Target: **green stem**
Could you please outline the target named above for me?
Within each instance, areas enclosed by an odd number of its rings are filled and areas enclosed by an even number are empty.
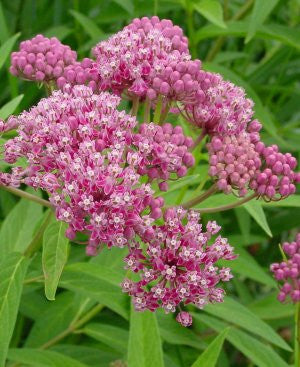
[[[132,116],[136,116],[138,111],[139,105],[139,97],[134,97],[132,100],[132,105],[131,114]]]
[[[33,278],[25,279],[23,283],[24,285],[29,284],[36,282],[42,281],[44,280],[44,276],[42,275],[38,276]]]
[[[203,213],[212,213],[224,211],[232,209],[242,205],[258,196],[256,195],[258,194],[254,193],[253,194],[241,200],[237,201],[234,203],[217,207],[211,208],[202,208],[197,210],[198,212]]]
[[[53,211],[49,209],[48,213],[39,229],[30,243],[24,252],[24,256],[29,257],[31,257],[34,253],[38,251],[42,244],[42,241],[43,235],[47,227],[50,222],[53,215]]]
[[[160,118],[160,122],[159,120],[160,125],[164,122],[167,116],[172,105],[171,101],[170,103],[166,103],[168,104],[166,105],[164,110],[162,112]]]
[[[149,98],[147,96],[144,104],[144,121],[145,123],[149,123],[150,121],[151,102]]]
[[[221,49],[226,39],[226,38],[222,36],[217,38],[215,42],[212,46],[207,55],[206,60],[207,62],[212,61],[217,54]],[[236,21],[242,19],[247,13],[252,6],[254,2],[254,0],[248,0],[240,9],[231,19],[231,20]]]
[[[300,304],[299,301],[296,305],[295,310],[295,338],[294,343],[295,343],[294,347],[295,359],[295,364],[294,362],[295,367],[300,367]]]
[[[104,305],[99,304],[94,307],[85,315],[80,319],[71,323],[68,328],[41,346],[39,349],[47,349],[54,345],[64,338],[78,329],[84,324],[86,323],[99,313],[104,307]]]
[[[161,95],[159,95],[157,102],[157,103],[154,114],[153,122],[157,124],[159,123],[161,115],[162,108],[163,102],[163,96]]]
[[[0,186],[2,189],[7,191],[17,196],[33,201],[49,208],[53,208],[52,204],[48,201],[31,194],[19,189],[13,187],[7,186]]]
[[[183,208],[185,209],[189,209],[200,203],[210,196],[215,193],[218,189],[216,184],[214,184],[206,191],[200,195],[194,198],[183,204],[182,205]]]
[[[186,9],[187,23],[189,39],[189,47],[191,51],[192,58],[195,58],[197,54],[196,46],[195,41],[195,37],[194,18],[194,13],[193,2],[190,0],[186,0]]]

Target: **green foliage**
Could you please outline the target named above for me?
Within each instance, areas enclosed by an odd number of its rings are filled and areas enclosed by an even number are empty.
[[[103,249],[97,257],[90,259],[84,255],[84,246],[64,239],[65,224],[46,220],[48,213],[39,205],[0,189],[0,367],[21,366],[82,367],[86,366],[109,367],[121,366],[136,367],[271,367],[287,367],[293,364],[295,306],[289,304],[283,305],[277,301],[277,286],[269,271],[270,263],[281,261],[278,244],[291,239],[299,229],[300,207],[300,193],[279,202],[250,201],[238,209],[212,214],[202,214],[203,222],[214,218],[223,226],[223,232],[239,256],[235,261],[224,261],[219,265],[232,267],[235,278],[225,289],[227,295],[224,303],[206,306],[203,311],[187,306],[193,314],[194,322],[191,328],[182,328],[171,314],[130,311],[130,298],[119,289],[125,275],[123,260],[127,249]],[[267,144],[276,144],[284,151],[290,151],[300,159],[300,83],[300,4],[298,0],[101,0],[97,1],[3,0],[0,4],[0,71],[1,75],[0,118],[5,120],[12,114],[29,108],[45,95],[44,90],[31,83],[18,80],[8,73],[10,51],[17,49],[17,43],[40,33],[50,37],[55,36],[78,52],[80,57],[90,57],[93,45],[118,31],[133,18],[154,15],[169,19],[183,28],[188,37],[193,56],[203,60],[203,69],[220,73],[227,79],[244,88],[247,94],[255,103],[255,116],[263,123],[263,138]],[[208,189],[208,155],[200,149],[194,152],[197,164],[189,171],[189,175],[170,183],[170,190],[162,194],[168,206],[181,203]],[[216,194],[196,206],[199,208],[211,208],[235,203],[238,199],[231,195]],[[181,124],[186,134],[197,138],[197,132],[179,116],[169,121]],[[1,135],[1,155],[6,141],[13,133]],[[26,251],[28,247],[38,250],[29,261]],[[1,170],[7,169],[6,163],[1,160]],[[36,196],[42,193],[32,191]]]

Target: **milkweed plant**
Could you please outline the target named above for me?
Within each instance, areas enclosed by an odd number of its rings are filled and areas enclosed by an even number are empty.
[[[34,205],[40,208],[40,219],[29,217],[27,225],[35,228],[35,235],[25,248],[20,245],[16,252],[3,252],[0,272],[3,289],[18,288],[24,280],[33,286],[45,283],[46,298],[53,301],[58,286],[72,290],[76,281],[74,263],[65,268],[71,244],[82,261],[79,276],[82,289],[89,297],[87,303],[81,303],[79,314],[71,324],[71,333],[83,325],[81,314],[85,310],[86,322],[98,314],[103,307],[109,307],[118,314],[127,316],[126,302],[132,301],[131,322],[139,323],[137,335],[130,342],[141,348],[139,339],[149,332],[147,323],[156,323],[155,315],[159,315],[159,324],[166,320],[191,330],[206,317],[205,310],[213,314],[231,292],[232,270],[239,257],[218,222],[219,213],[251,203],[271,203],[284,201],[295,193],[300,180],[296,157],[262,138],[263,123],[254,117],[256,105],[243,88],[228,80],[219,73],[206,71],[200,60],[191,56],[188,39],[181,28],[169,20],[154,16],[134,19],[120,31],[94,45],[91,58],[77,58],[77,52],[54,37],[48,38],[40,34],[21,42],[17,51],[11,53],[10,74],[44,88],[46,95],[27,110],[0,121],[1,135],[4,140],[2,171],[0,175],[1,194],[5,191],[23,198],[25,206]],[[285,304],[297,304],[300,300],[300,233],[293,242],[284,242],[278,251],[278,262],[270,264],[270,270],[278,284],[278,300]],[[206,179],[201,187],[171,203],[164,199],[177,185],[186,187],[192,183],[194,167],[201,164],[199,154],[208,156],[202,174]],[[21,288],[2,308],[4,323],[16,318],[15,304],[20,302]],[[235,345],[237,337],[227,329],[203,353],[209,355],[214,348],[220,348],[225,337]],[[97,305],[88,284],[98,266],[101,274],[93,278],[104,291]],[[250,318],[252,325],[240,324],[263,337],[265,333],[263,321]],[[266,340],[278,346],[290,348],[268,325]],[[27,361],[28,356],[13,348],[7,358],[20,363]],[[13,328],[3,341],[1,356],[3,367]],[[161,366],[159,361],[137,363],[130,357],[128,366]],[[271,357],[277,359],[279,367],[287,364],[270,348]],[[29,279],[24,276],[29,264],[36,264]],[[232,303],[232,323],[241,311]],[[205,207],[205,201],[215,197],[218,205]],[[221,333],[224,326],[219,320],[212,328]],[[53,345],[45,341],[40,346],[42,351]],[[192,366],[215,366],[200,361]],[[222,196],[234,199],[224,206]],[[37,271],[39,260],[43,265],[43,275]],[[258,366],[275,366],[274,362],[259,363]],[[122,280],[113,274],[119,270],[124,275]],[[112,365],[125,366],[126,358]],[[114,259],[123,258],[115,267]],[[100,263],[102,255],[107,263]],[[160,337],[152,333],[152,340]],[[29,342],[28,347],[39,346]],[[43,243],[42,257],[39,251]]]

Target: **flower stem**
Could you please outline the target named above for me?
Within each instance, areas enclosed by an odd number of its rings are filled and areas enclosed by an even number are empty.
[[[196,197],[188,201],[181,206],[185,209],[187,209],[191,208],[200,203],[210,196],[215,193],[218,189],[216,184],[214,184],[206,191],[199,196]]]
[[[295,363],[294,362],[295,367],[300,367],[300,305],[299,301],[296,305],[295,310],[295,338],[294,343]]]
[[[136,116],[138,111],[139,105],[139,97],[134,97],[132,101],[132,105],[131,114],[132,116]]]
[[[53,208],[52,204],[48,201],[31,194],[17,188],[9,186],[0,186],[3,189],[17,196],[33,201],[42,205],[49,208]]]
[[[150,121],[150,116],[151,102],[149,98],[147,96],[144,104],[144,121],[145,123],[149,123]]]
[[[197,209],[198,212],[203,213],[212,213],[224,211],[232,209],[242,205],[258,196],[256,195],[258,194],[254,193],[253,194],[241,200],[235,202],[231,204],[221,206],[212,208],[205,208]]]
[[[160,122],[161,113],[162,109],[163,102],[162,97],[163,99],[162,95],[159,95],[156,106],[153,119],[153,122],[157,124]]]

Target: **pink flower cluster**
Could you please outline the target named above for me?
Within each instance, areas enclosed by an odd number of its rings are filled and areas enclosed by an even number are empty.
[[[77,56],[76,52],[71,50],[69,46],[62,44],[57,38],[53,37],[49,39],[40,34],[29,40],[21,42],[20,47],[20,51],[11,53],[11,63],[10,72],[14,75],[24,79],[40,82],[47,82],[58,79],[63,73],[65,68],[76,61]]]
[[[147,124],[140,124],[139,133],[134,135],[134,142],[143,157],[137,172],[142,175],[147,175],[150,180],[157,179],[161,179],[159,186],[162,191],[167,191],[168,187],[168,183],[166,181],[170,178],[170,174],[174,173],[178,177],[182,177],[186,175],[188,168],[194,165],[195,159],[188,149],[193,146],[193,139],[184,135],[181,126],[177,126],[173,127],[170,123],[166,123],[161,126],[153,123]]]
[[[118,94],[125,92],[130,96],[135,96],[144,97],[152,80],[159,71],[171,61],[176,62],[184,61],[189,59],[187,40],[184,36],[181,28],[173,25],[170,20],[161,20],[155,16],[150,19],[146,17],[139,19],[134,19],[132,23],[106,41],[100,42],[93,50],[96,60],[97,69],[101,82],[101,90],[109,89]]]
[[[13,119],[18,126],[18,136],[5,143],[5,160],[9,163],[15,163],[20,157],[25,157],[28,163],[27,168],[15,167],[10,174],[2,173],[1,178],[2,183],[16,186],[22,182],[35,188],[41,188],[49,193],[51,202],[56,208],[58,219],[69,223],[68,237],[74,239],[77,232],[89,233],[88,254],[95,254],[100,243],[105,243],[109,246],[123,247],[136,233],[145,234],[153,221],[162,215],[161,208],[164,203],[162,198],[153,198],[153,192],[150,185],[140,184],[137,169],[141,166],[144,152],[140,152],[134,142],[132,130],[136,124],[135,118],[115,109],[119,103],[119,97],[105,93],[94,95],[89,87],[76,85],[73,89],[69,88],[66,92],[56,91],[49,98],[41,100],[37,106]]]
[[[203,129],[206,133],[211,134],[215,133],[228,135],[237,134],[246,129],[247,123],[250,122],[253,112],[253,101],[245,97],[245,91],[241,88],[228,81],[226,81],[218,74],[200,71],[197,78],[200,88],[197,94],[197,99],[195,103],[185,105],[184,113],[188,121],[197,126]]]
[[[267,147],[260,140],[259,132],[262,126],[256,119],[248,125],[247,130],[237,135],[224,136],[218,135],[213,136],[207,146],[210,158],[209,162],[210,164],[209,174],[217,180],[217,185],[220,190],[227,194],[232,192],[232,190],[237,190],[239,196],[245,196],[250,189],[256,192],[258,196],[262,196],[266,200],[276,200],[284,198],[294,193],[296,189],[295,184],[300,182],[300,174],[293,171],[297,166],[297,160],[290,153],[284,154],[280,153],[278,147],[274,145]]]
[[[201,309],[208,303],[222,302],[224,295],[224,289],[216,287],[221,281],[229,281],[232,277],[229,268],[219,268],[216,264],[220,259],[232,260],[236,257],[233,253],[233,249],[228,243],[227,239],[219,236],[212,242],[211,237],[218,233],[221,227],[214,222],[208,222],[205,231],[199,222],[200,218],[199,214],[193,211],[187,212],[179,207],[165,210],[163,225],[152,226],[152,233],[142,237],[144,243],[131,242],[129,255],[125,258],[126,268],[139,275],[139,281],[125,279],[122,284],[123,291],[129,293],[133,298],[135,309],[141,311],[148,309],[153,310],[162,307],[166,313],[173,312],[181,305],[192,303]],[[181,313],[177,315],[177,320],[183,325],[188,327],[191,323],[191,316],[187,313]]]
[[[298,233],[295,240],[291,243],[285,242],[282,247],[285,254],[288,258],[280,263],[273,263],[270,268],[273,273],[276,280],[281,283],[280,290],[278,297],[279,302],[285,302],[289,298],[295,303],[300,301],[300,233]]]

